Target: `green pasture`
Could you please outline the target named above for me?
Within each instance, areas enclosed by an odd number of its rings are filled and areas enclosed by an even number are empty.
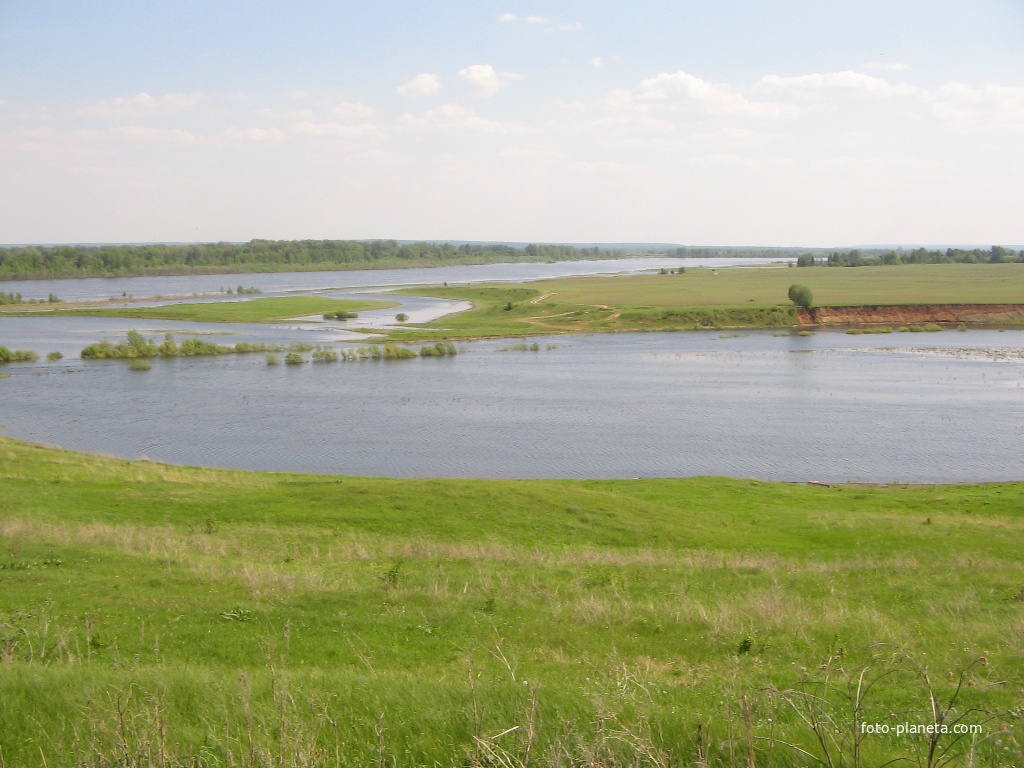
[[[1022,764],[1018,709],[1024,702],[1024,483],[920,487],[818,486],[717,478],[617,481],[407,480],[211,470],[83,455],[0,438],[0,746],[6,766],[698,766],[806,766],[826,753],[798,708],[814,704],[849,766],[856,718],[930,720],[929,691],[985,731],[966,740],[944,739],[956,766]],[[875,736],[857,746],[864,767],[919,754],[923,739]],[[857,715],[844,697],[861,673],[874,682]]]

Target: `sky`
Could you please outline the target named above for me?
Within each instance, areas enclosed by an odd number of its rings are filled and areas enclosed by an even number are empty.
[[[1024,4],[1019,0],[633,0],[485,0],[340,2],[0,0],[0,243],[167,242],[377,238],[535,242],[654,242],[692,245],[843,246],[883,244],[1024,244]]]

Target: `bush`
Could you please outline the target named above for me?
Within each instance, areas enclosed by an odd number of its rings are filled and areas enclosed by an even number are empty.
[[[155,357],[161,352],[155,343],[145,338],[137,331],[132,330],[127,333],[125,341],[120,342],[116,345],[106,340],[88,346],[82,350],[81,355],[82,359],[131,359]]]
[[[397,322],[403,323],[408,320],[408,315],[405,313],[398,313],[395,318]]]
[[[128,367],[129,371],[143,372],[151,370],[151,364],[145,359],[138,358],[132,360]]]
[[[63,359],[62,353],[54,351],[56,352],[51,352],[47,354],[47,360],[51,362],[56,361]]]
[[[431,346],[425,346],[419,350],[420,357],[434,357],[453,356],[457,354],[457,350],[452,342],[439,342]]]
[[[285,355],[284,362],[288,365],[299,365],[305,363],[306,359],[298,352],[290,352]]]
[[[809,310],[813,305],[813,296],[811,290],[805,286],[797,284],[792,284],[788,290],[788,296],[791,301],[799,307]]]
[[[322,363],[326,363],[337,362],[339,359],[339,354],[335,350],[325,347],[317,347],[312,354],[312,358],[313,362]]]
[[[280,361],[278,357],[274,354],[268,353],[266,356],[266,365],[271,366],[278,365]]]
[[[384,345],[383,349],[373,348],[378,353],[374,355],[375,359],[382,358],[386,360],[391,360],[408,359],[418,357],[417,352],[406,347],[401,347],[397,345],[388,343]]]

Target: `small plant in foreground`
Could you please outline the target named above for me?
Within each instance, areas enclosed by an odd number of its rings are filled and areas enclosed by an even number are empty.
[[[151,370],[151,365],[148,360],[139,358],[132,360],[128,367],[129,371],[142,372]]]
[[[58,361],[63,359],[63,353],[55,351],[47,354],[46,359],[51,362]]]
[[[286,365],[300,365],[308,361],[298,352],[290,352],[285,355],[284,361]]]
[[[266,364],[270,366],[274,366],[279,364],[280,362],[279,358],[275,355],[269,352],[266,356]]]
[[[397,322],[402,323],[406,322],[408,319],[408,315],[405,313],[398,313],[395,318]]]

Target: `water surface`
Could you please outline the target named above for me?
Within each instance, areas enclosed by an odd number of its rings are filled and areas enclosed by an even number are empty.
[[[78,361],[5,366],[0,384],[0,423],[8,436],[87,451],[192,465],[396,476],[627,478],[661,476],[723,475],[789,480],[892,482],[968,482],[1024,479],[1024,331],[932,334],[776,336],[769,332],[726,334],[707,332],[630,334],[541,338],[539,352],[498,351],[511,341],[465,343],[457,358],[268,367],[260,355],[155,361],[149,373],[132,373],[121,361]],[[70,317],[52,344],[76,347],[85,336],[127,321]],[[251,340],[293,339],[297,330],[259,325]],[[302,331],[314,342],[331,336],[335,330]]]

